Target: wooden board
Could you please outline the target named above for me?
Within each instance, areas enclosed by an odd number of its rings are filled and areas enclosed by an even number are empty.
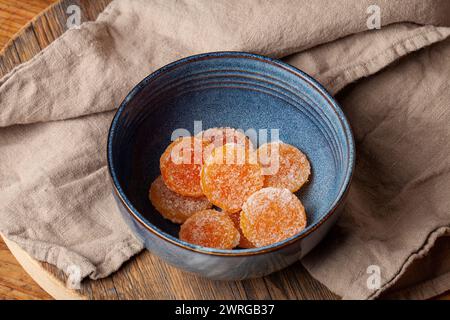
[[[0,239],[0,300],[4,299],[15,300],[30,299],[34,300],[51,299],[51,296],[47,293],[38,285],[36,283],[24,269],[11,253],[6,244]]]
[[[54,297],[60,299],[215,299],[334,299],[338,298],[322,285],[313,279],[301,265],[297,263],[287,269],[264,278],[241,281],[212,281],[191,275],[178,270],[166,264],[146,250],[125,264],[118,272],[107,278],[97,281],[87,280],[83,282],[81,290],[77,291],[70,290],[65,287],[65,277],[63,273],[49,264],[37,262],[15,244],[5,239],[6,244],[25,270],[32,276],[35,281]],[[94,20],[111,0],[65,0],[56,4],[37,17],[18,34],[5,48],[0,54],[0,77],[10,71],[13,67],[30,59],[53,41],[65,31],[65,25],[67,17],[66,10],[69,5],[76,4],[81,7],[83,21]]]

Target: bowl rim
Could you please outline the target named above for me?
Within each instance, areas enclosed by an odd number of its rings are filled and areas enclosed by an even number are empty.
[[[305,72],[286,63],[280,60],[257,54],[239,51],[218,51],[198,54],[186,57],[168,64],[158,69],[146,77],[141,81],[129,92],[120,105],[115,114],[109,129],[107,143],[107,160],[108,170],[113,186],[113,191],[124,207],[129,215],[145,229],[161,239],[184,249],[208,255],[223,256],[246,256],[263,254],[280,249],[297,241],[306,237],[317,229],[335,213],[337,208],[345,198],[348,192],[355,165],[355,146],[352,131],[348,120],[337,102],[320,83]],[[182,65],[201,60],[214,59],[217,58],[231,58],[250,59],[270,64],[294,75],[306,82],[327,101],[332,110],[336,113],[344,132],[347,144],[348,159],[344,181],[341,185],[337,196],[327,213],[323,215],[321,219],[312,226],[289,238],[277,243],[263,247],[247,249],[230,250],[210,248],[188,243],[168,234],[151,223],[133,206],[131,202],[126,196],[119,182],[114,168],[113,157],[113,140],[117,123],[120,116],[130,100],[148,84],[152,80],[170,70]]]

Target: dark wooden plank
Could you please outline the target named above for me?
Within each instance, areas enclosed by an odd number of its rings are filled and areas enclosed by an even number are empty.
[[[80,1],[76,0],[64,0],[57,3],[53,6],[52,10],[48,11],[48,14],[47,18],[50,25],[52,31],[55,36],[58,37],[64,33],[67,29],[67,19],[69,18],[69,14],[67,14],[67,8],[72,5],[77,5],[81,8]],[[81,22],[86,21],[84,17],[85,17],[85,13],[81,10]]]
[[[265,281],[261,281],[260,279],[250,279],[242,281],[241,280],[242,287],[243,285],[248,300],[262,300],[260,299],[268,300],[272,299],[272,297],[268,288]]]
[[[25,62],[29,60],[37,54],[42,50],[40,46],[37,38],[32,27],[31,26],[22,31],[21,36],[13,40],[13,43],[18,53],[21,62]]]
[[[80,5],[82,13],[84,14],[83,19],[85,19],[85,21],[92,21],[96,20],[97,17],[99,12],[103,11],[106,6],[112,1],[110,0],[98,0],[93,2],[81,1]]]
[[[10,45],[7,50],[6,50],[0,53],[0,78],[10,72],[13,68],[21,63],[19,56],[16,49],[14,45]]]
[[[337,297],[310,276],[300,263],[295,264],[289,268],[264,278],[241,281],[213,281],[188,274],[168,265],[149,252],[145,251],[129,261],[117,272],[108,278],[95,281],[87,280],[82,283],[81,294],[89,299],[336,299]],[[79,5],[82,13],[82,21],[94,20],[111,0],[64,0],[54,6],[30,24],[0,56],[0,72],[4,74],[22,61],[28,60],[66,31],[67,7],[73,4]],[[61,286],[65,285],[66,278],[63,272],[55,267],[42,262],[41,267],[61,281]]]
[[[57,0],[0,0],[0,48],[6,45],[15,34],[24,26],[37,15]]]
[[[44,14],[41,18],[34,20],[31,24],[34,32],[38,41],[40,47],[43,49],[49,45],[49,44],[55,40],[54,36],[51,31],[50,28],[49,23]]]

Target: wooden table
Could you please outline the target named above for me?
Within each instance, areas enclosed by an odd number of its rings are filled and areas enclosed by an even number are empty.
[[[125,264],[118,272],[108,278],[97,281],[84,281],[81,290],[76,292],[64,287],[65,278],[61,271],[50,265],[36,261],[15,244],[6,240],[6,245],[0,238],[0,299],[51,299],[50,295],[40,288],[32,279],[36,280],[42,287],[54,297],[70,299],[188,299],[334,299],[338,298],[322,285],[313,279],[299,263],[265,278],[242,281],[212,281],[189,275],[169,266],[146,251]],[[8,72],[15,66],[30,59],[65,31],[66,8],[73,3],[81,6],[82,20],[93,20],[111,0],[62,0],[37,17],[35,16],[57,0],[0,0],[0,47],[6,46],[0,54],[0,77]],[[31,18],[34,22],[23,27]],[[7,246],[13,254],[8,251]]]
[[[9,40],[22,28],[37,15],[52,4],[58,0],[0,0],[0,49],[4,47]]]

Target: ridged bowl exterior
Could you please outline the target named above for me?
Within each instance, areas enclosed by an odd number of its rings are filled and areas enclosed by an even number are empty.
[[[355,154],[352,133],[345,117],[334,99],[314,80],[304,73],[280,61],[252,54],[236,52],[220,52],[203,54],[186,58],[166,66],[149,76],[134,88],[121,105],[112,123],[108,139],[108,161],[115,197],[124,219],[136,234],[142,239],[149,250],[171,264],[184,270],[214,279],[242,279],[266,275],[290,265],[308,253],[326,234],[336,220],[342,208],[351,179]],[[312,167],[311,180],[297,194],[307,210],[308,226],[303,232],[280,243],[261,248],[240,250],[220,250],[191,245],[176,238],[180,227],[164,219],[155,210],[148,199],[148,190],[151,183],[159,174],[159,157],[170,142],[173,130],[183,128],[193,134],[195,121],[201,121],[204,129],[215,127],[231,127],[245,129],[268,129],[270,141],[270,129],[279,129],[280,140],[299,147],[308,157]]]

